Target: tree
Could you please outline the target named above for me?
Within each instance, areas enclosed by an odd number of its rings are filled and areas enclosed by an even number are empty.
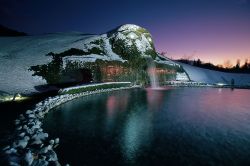
[[[160,54],[164,56],[167,56],[167,52],[166,51],[162,51]]]
[[[236,66],[235,64],[234,71],[236,72],[240,72],[240,59],[237,59]]]
[[[224,65],[224,69],[225,68],[229,69],[233,67],[233,66],[230,60],[226,60],[224,63],[223,67]]]
[[[198,59],[196,63],[197,66],[201,66],[202,63],[200,59]]]
[[[235,68],[238,69],[240,68],[240,59],[237,59],[237,62]]]
[[[242,72],[248,72],[249,70],[249,66],[248,59],[246,59],[244,64],[241,69],[244,71]]]

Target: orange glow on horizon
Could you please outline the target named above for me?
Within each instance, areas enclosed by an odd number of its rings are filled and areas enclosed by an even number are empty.
[[[188,56],[170,55],[166,55],[166,57],[174,59],[184,59],[195,60],[199,59],[204,63],[211,63],[215,65],[216,66],[220,66],[227,67],[230,63],[233,67],[234,66],[236,65],[238,60],[240,60],[240,66],[242,66],[244,65],[246,61],[250,62],[250,51],[247,57],[247,54],[241,55],[238,56],[221,54],[216,56],[217,57],[213,57],[209,55],[199,55],[192,57],[194,56]]]

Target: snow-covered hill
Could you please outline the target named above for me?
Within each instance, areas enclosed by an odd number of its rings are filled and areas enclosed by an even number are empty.
[[[40,85],[46,84],[46,81],[41,78],[42,77],[32,76],[33,72],[29,70],[30,66],[47,63],[51,61],[52,58],[49,56],[45,56],[50,52],[62,52],[73,47],[78,48],[82,47],[83,41],[93,36],[86,35],[82,35],[79,33],[70,33],[68,34],[52,34],[37,36],[13,37],[0,37],[0,90],[5,92],[12,93],[27,93],[36,92],[35,86]]]
[[[53,60],[52,56],[48,56],[49,53],[57,54],[61,56],[64,65],[70,62],[94,62],[98,59],[109,61],[119,61],[123,62],[137,57],[135,56],[156,56],[156,54],[150,33],[145,29],[135,25],[127,24],[115,29],[105,34],[97,35],[86,35],[77,32],[49,34],[37,36],[9,37],[0,37],[0,91],[12,94],[19,93],[27,94],[37,92],[36,86],[45,85],[47,84],[46,80],[38,76],[31,76],[35,72],[30,70],[31,66],[43,65],[49,63]],[[69,56],[61,53],[69,52],[73,48],[82,54],[75,54],[71,52]]]
[[[181,65],[187,73],[192,81],[207,83],[214,84],[218,83],[231,84],[231,80],[234,79],[235,86],[236,85],[243,86],[250,85],[250,74],[244,74],[232,73],[228,73],[210,70],[192,66],[190,65],[178,62],[177,63]]]
[[[27,94],[40,92],[42,90],[37,88],[48,84],[48,79],[41,77],[45,75],[52,80],[57,80],[56,75],[64,72],[69,65],[74,64],[84,64],[87,62],[92,63],[99,59],[106,61],[115,61],[124,64],[127,62],[134,62],[135,59],[139,58],[135,64],[138,66],[141,60],[140,58],[148,57],[153,58],[157,64],[168,66],[174,70],[178,69],[182,65],[188,74],[191,80],[200,82],[211,83],[216,83],[220,82],[225,83],[230,83],[231,79],[234,79],[236,85],[245,85],[250,83],[250,75],[242,74],[232,74],[213,71],[194,67],[184,64],[178,64],[156,53],[151,34],[145,29],[136,25],[126,24],[106,33],[99,35],[86,35],[78,32],[49,34],[36,36],[8,37],[0,37],[0,96],[3,94],[14,94],[18,93]]]

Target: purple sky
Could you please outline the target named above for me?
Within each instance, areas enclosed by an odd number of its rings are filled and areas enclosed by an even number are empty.
[[[200,58],[205,61],[210,62],[217,64],[223,64],[225,60],[230,60],[234,64],[236,63],[237,59],[241,59],[242,65],[246,58],[250,59],[250,27],[249,20],[242,18],[228,19],[217,17],[219,18],[201,18],[191,22],[188,20],[179,22],[179,25],[175,24],[174,26],[165,25],[163,30],[162,28],[157,32],[153,33],[156,47],[158,51],[162,51],[166,50],[170,57],[177,58],[182,58],[182,57],[194,59]],[[164,33],[164,31],[170,31],[173,33]]]
[[[125,0],[127,1],[109,0],[102,1],[98,0],[73,0],[69,1],[63,0],[0,0],[0,24],[22,31],[32,34],[37,34],[55,32],[78,31],[86,33],[102,33],[110,30],[119,25],[127,23],[137,24],[149,30],[153,36],[153,38],[158,52],[167,52],[169,57],[176,58],[184,57],[194,59],[200,58],[205,61],[217,64],[223,64],[225,60],[230,60],[234,65],[237,59],[241,59],[242,65],[246,59],[250,59],[250,0],[155,0],[151,1],[141,0]]]

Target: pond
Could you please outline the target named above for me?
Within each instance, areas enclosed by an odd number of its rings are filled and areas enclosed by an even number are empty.
[[[125,90],[83,97],[64,104],[51,111],[46,117],[44,123],[44,130],[50,134],[51,138],[59,137],[61,142],[59,147],[56,150],[58,154],[59,160],[62,164],[68,163],[72,165],[250,165],[250,90],[205,88],[165,88],[160,90],[142,89]]]

